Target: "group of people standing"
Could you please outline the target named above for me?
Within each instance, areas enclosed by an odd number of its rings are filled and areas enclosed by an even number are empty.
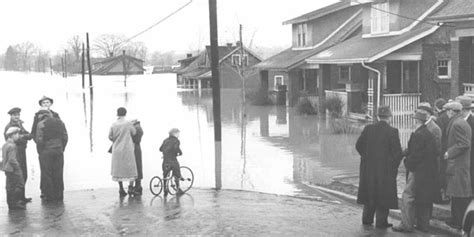
[[[68,140],[68,135],[64,124],[57,113],[50,109],[53,103],[53,99],[43,96],[38,102],[41,108],[34,116],[31,133],[26,130],[23,125],[24,123],[20,118],[21,108],[16,107],[9,110],[10,121],[5,128],[4,133],[6,142],[2,148],[2,162],[0,168],[6,173],[6,183],[7,203],[10,209],[25,209],[25,204],[33,200],[25,196],[25,185],[28,175],[26,151],[28,141],[33,139],[36,144],[39,160],[41,175],[40,183],[41,197],[44,201],[62,201],[64,188],[63,176],[64,158],[64,153]]]
[[[398,130],[390,126],[390,120],[392,116],[390,108],[385,106],[379,107],[377,115],[378,122],[365,127],[356,144],[356,149],[361,156],[360,173],[360,179],[357,202],[364,205],[362,220],[363,225],[372,225],[376,216],[376,227],[381,228],[392,227],[388,220],[389,209],[398,209],[397,184],[398,169],[403,160],[406,171],[406,185],[402,195],[402,220],[399,225],[393,227],[394,231],[403,232],[412,232],[416,229],[427,233],[434,203],[446,203],[451,201],[451,219],[447,223],[450,227],[461,229],[463,217],[468,205],[473,197],[474,183],[474,159],[474,137],[474,117],[471,113],[472,108],[472,101],[470,97],[461,96],[447,102],[443,99],[436,100],[434,108],[427,102],[421,103],[413,116],[416,127],[409,140],[407,149],[403,150],[400,143]]]

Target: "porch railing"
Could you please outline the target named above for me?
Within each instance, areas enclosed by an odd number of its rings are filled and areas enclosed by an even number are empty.
[[[464,88],[464,94],[469,96],[474,97],[474,84],[469,83],[465,83],[463,84]]]
[[[393,126],[399,129],[401,143],[403,147],[406,147],[411,134],[413,131],[414,121],[412,117],[420,102],[420,98],[421,94],[415,93],[417,94],[387,94],[383,96],[383,101],[382,105],[390,106],[393,114],[392,121]]]

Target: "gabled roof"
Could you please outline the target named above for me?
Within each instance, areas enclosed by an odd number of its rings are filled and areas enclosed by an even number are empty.
[[[191,56],[193,57],[189,57],[182,59],[178,60],[179,63],[193,61],[199,56]]]
[[[368,63],[373,62],[423,38],[435,32],[440,26],[424,25],[405,34],[394,36],[385,37],[363,38],[359,35],[345,41],[325,50],[306,60],[309,63],[324,64],[360,63],[363,61]]]
[[[447,2],[445,6],[439,11],[432,16],[431,19],[440,20],[456,19],[470,17],[474,17],[474,1],[472,0],[446,0]]]
[[[259,63],[253,67],[266,70],[274,69],[285,70],[289,70],[300,65],[305,63],[305,60],[330,47],[340,42],[345,40],[357,32],[361,30],[362,22],[361,13],[359,10],[355,15],[351,17],[339,28],[331,34],[326,37],[323,41],[311,48],[303,50],[290,48]]]
[[[313,20],[338,11],[342,10],[351,6],[351,0],[341,0],[338,2],[330,5],[319,9],[300,16],[283,22],[283,25],[301,23]]]
[[[134,66],[140,70],[145,71],[143,67],[143,60],[129,56],[130,55],[123,55],[122,53],[122,55],[111,57],[95,63],[94,64],[97,68],[92,72],[95,74],[106,74],[114,67],[118,64],[120,63],[121,65],[124,61],[129,65]]]

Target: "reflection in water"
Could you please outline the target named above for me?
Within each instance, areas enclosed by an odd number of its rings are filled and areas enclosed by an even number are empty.
[[[86,103],[86,95],[85,90],[82,94],[83,103],[84,119],[85,127],[87,128],[88,121],[87,120],[87,111],[86,106],[87,108]]]
[[[282,125],[283,125],[287,124],[287,107],[285,106],[277,106],[277,118],[276,123]]]
[[[90,118],[89,131],[90,149],[91,154],[93,151],[94,144],[93,139],[93,127],[94,109],[94,92],[92,86],[90,89]]]

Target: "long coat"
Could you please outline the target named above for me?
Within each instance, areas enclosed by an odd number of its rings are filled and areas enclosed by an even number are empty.
[[[381,208],[398,209],[398,204],[396,178],[397,176],[398,168],[402,158],[402,151],[399,138],[399,133],[397,129],[390,126],[388,123],[382,121],[375,124],[367,125],[364,129],[356,144],[356,149],[361,156],[359,188],[357,203]]]
[[[440,193],[438,170],[438,160],[440,148],[437,143],[435,136],[429,131],[426,125],[423,125],[411,134],[408,145],[407,158],[403,161],[408,172],[413,172],[415,176],[415,202],[421,204],[431,204],[435,202],[439,202],[441,198]]]
[[[474,148],[474,136],[472,136],[471,140],[471,144],[470,163],[470,168],[471,184],[471,188],[474,193]],[[467,120],[467,121],[471,128],[471,135],[474,134],[474,116],[472,115],[470,115]]]
[[[132,140],[132,136],[136,135],[136,130],[131,122],[122,117],[115,122],[110,129],[109,135],[109,139],[113,142],[112,149],[112,159],[111,174],[114,181],[131,181],[137,178],[137,169],[134,151],[135,146]]]
[[[471,140],[472,139],[471,128],[462,116],[458,115],[451,119],[447,129],[447,151],[448,155],[446,172],[447,176],[447,195],[454,197],[471,197],[472,193],[471,186],[470,168]]]
[[[140,123],[136,123],[138,124],[134,125],[136,130],[136,133],[132,138],[134,145],[134,152],[137,168],[137,172],[138,174],[137,179],[143,179],[142,157],[142,155],[141,145],[140,144],[144,133]]]

